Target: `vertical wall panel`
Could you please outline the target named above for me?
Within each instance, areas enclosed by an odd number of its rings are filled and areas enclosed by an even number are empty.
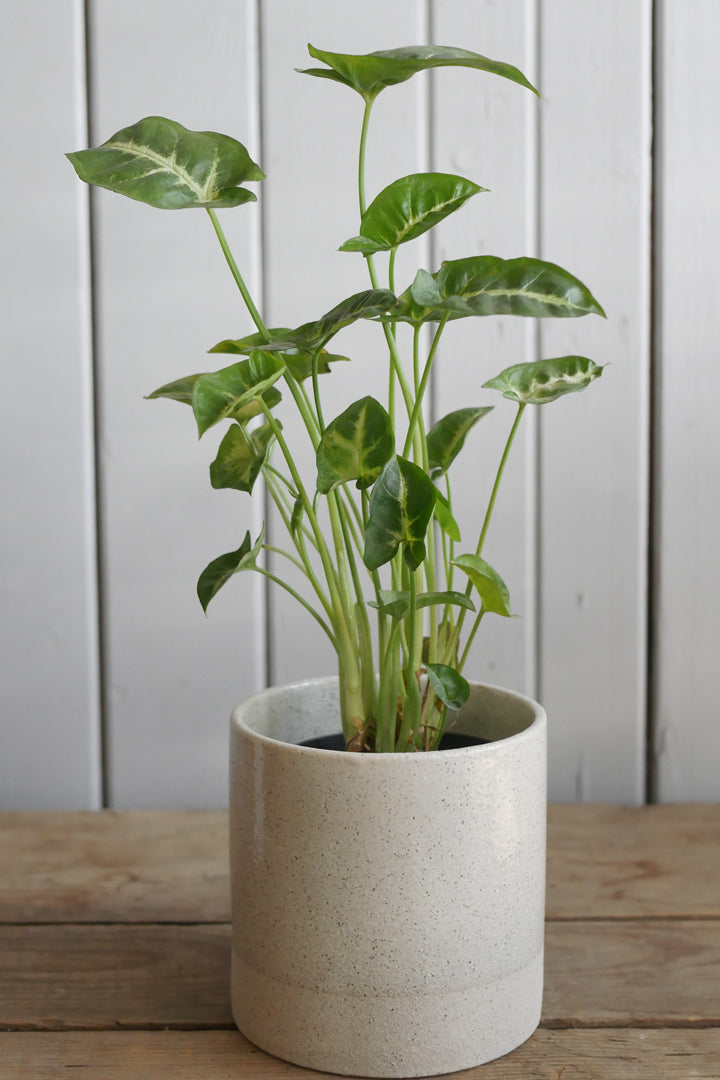
[[[1,123],[6,165],[1,174],[0,221],[3,249],[0,293],[4,408],[0,436],[2,526],[0,538],[0,808],[91,808],[98,805],[100,788],[94,537],[94,507],[87,213],[87,200],[63,155],[85,138],[82,3],[71,0],[46,1],[35,5],[11,5],[4,10],[0,38],[0,95],[4,104]]]
[[[602,378],[582,395],[566,397],[542,409],[540,690],[551,720],[550,766],[551,789],[557,799],[643,801],[646,598],[646,556],[649,326],[650,108],[651,3],[600,0],[579,4],[569,0],[542,4],[541,257],[560,263],[587,283],[606,310],[609,319],[545,320],[541,337],[544,356],[580,354],[609,365]]]
[[[720,633],[720,581],[718,551],[720,528],[720,442],[717,419],[720,388],[720,314],[715,263],[720,245],[720,210],[714,190],[719,161],[716,45],[720,22],[720,8],[710,0],[691,0],[682,4],[662,3],[658,81],[661,125],[658,152],[658,222],[661,242],[658,248],[657,360],[661,392],[658,398],[656,567],[658,590],[655,670],[656,698],[658,798],[662,801],[720,798],[720,735],[716,687]]]
[[[237,336],[247,328],[240,301],[204,210],[159,211],[106,192],[96,193],[103,520],[110,790],[113,806],[205,806],[222,804],[226,799],[227,727],[231,706],[256,688],[256,653],[265,629],[252,574],[238,577],[211,604],[206,622],[194,592],[197,575],[214,556],[237,548],[252,519],[249,497],[236,491],[212,492],[207,471],[223,432],[213,428],[199,445],[191,410],[171,401],[143,401],[143,395],[175,377],[224,365],[205,351],[222,338]],[[254,70],[256,42],[250,31],[248,5],[237,0],[213,3],[211,19],[186,0],[153,4],[96,0],[92,7],[94,143],[148,114],[166,115],[193,129],[220,130],[248,142],[255,106],[247,72]],[[252,248],[252,221],[256,205],[220,212],[241,267],[248,267]],[[249,266],[249,281],[257,277],[257,267]]]
[[[434,76],[434,168],[466,177],[491,190],[479,194],[442,225],[432,271],[444,260],[486,254],[509,258],[535,254],[535,173],[534,139],[538,99],[529,91],[505,79],[473,70],[439,70]],[[435,418],[467,405],[490,405],[495,408],[470,434],[450,473],[462,540],[456,552],[474,552],[497,469],[516,409],[496,392],[482,389],[482,384],[508,366],[534,358],[534,341],[528,320],[509,317],[459,319],[446,327],[436,368]],[[533,444],[533,417],[528,413],[513,447],[483,555],[497,569],[509,587],[515,619],[503,619],[493,615],[484,620],[465,669],[468,677],[508,686],[522,692],[534,693],[534,543],[535,539],[534,468],[528,453]],[[448,0],[435,4],[433,35],[437,44],[463,47],[519,67],[532,82],[535,76],[534,4],[521,0],[499,5],[491,1],[460,5]],[[466,580],[460,573],[454,584],[463,589]]]
[[[293,68],[319,66],[307,54],[307,43],[332,51],[356,53],[414,43],[422,27],[423,3],[407,0],[391,5],[379,0],[352,7],[327,0],[292,6],[281,0],[268,0],[263,4],[265,165],[268,176],[266,187],[266,256],[268,317],[273,325],[294,326],[318,317],[345,297],[371,287],[362,256],[336,251],[341,243],[358,232],[357,149],[364,103],[357,93],[339,84],[298,74]],[[427,136],[418,117],[417,79],[382,92],[375,104],[367,154],[368,203],[385,184],[416,169]],[[293,600],[275,589],[271,595],[272,682],[280,683],[336,670],[336,660],[322,631]],[[352,358],[352,364],[338,364],[331,375],[322,377],[323,406],[326,422],[378,385],[382,397],[386,385],[387,349],[379,326],[357,324],[339,333],[330,348]],[[291,407],[277,410],[313,493],[315,474],[312,450]],[[406,287],[409,263],[404,252],[397,269],[398,288]],[[271,525],[275,539],[284,544],[282,526],[273,515]],[[276,568],[287,574],[287,565]]]

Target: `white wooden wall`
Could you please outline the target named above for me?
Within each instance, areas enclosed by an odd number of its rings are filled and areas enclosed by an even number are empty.
[[[720,314],[715,285],[720,213],[716,197],[718,104],[713,81],[720,8],[710,0],[504,0],[367,0],[360,6],[329,0],[209,0],[201,19],[188,0],[42,0],[3,11],[0,44],[4,168],[1,172],[3,380],[0,561],[0,807],[208,807],[225,804],[227,715],[235,702],[266,683],[329,672],[333,659],[308,617],[248,574],[233,581],[203,617],[193,590],[199,569],[263,520],[244,495],[208,487],[213,434],[198,446],[189,412],[169,402],[143,402],[143,394],[179,375],[204,368],[208,346],[249,329],[204,213],[163,213],[80,185],[63,156],[150,113],[237,135],[267,171],[260,204],[224,214],[231,241],[271,325],[304,322],[366,284],[362,259],[335,251],[358,227],[353,183],[361,101],[343,87],[294,73],[307,63],[306,42],[337,51],[360,52],[420,42],[457,45],[517,64],[542,89],[542,104],[512,84],[468,70],[440,70],[385,92],[376,106],[368,163],[371,193],[403,173],[428,168],[458,172],[491,189],[447,222],[438,242],[409,244],[397,266],[400,289],[418,266],[485,251],[507,257],[533,253],[566,266],[589,284],[609,318],[535,323],[508,319],[461,321],[446,334],[432,409],[438,416],[462,404],[493,400],[479,385],[511,362],[578,351],[609,367],[590,391],[534,412],[516,448],[486,553],[507,579],[520,619],[486,624],[468,673],[539,695],[550,713],[551,797],[635,803],[719,797],[720,728],[713,693],[719,628],[720,429],[715,422]],[[473,533],[513,408],[505,402],[485,422],[454,469],[478,495],[462,519],[465,535]],[[332,375],[331,416],[364,392],[381,364],[374,328],[362,325],[337,340],[357,361]]]

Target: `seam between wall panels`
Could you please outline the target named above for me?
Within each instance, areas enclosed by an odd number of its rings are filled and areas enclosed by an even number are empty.
[[[84,545],[92,564],[88,566],[86,587],[88,628],[94,628],[94,645],[88,658],[89,693],[88,704],[90,710],[88,733],[91,743],[88,759],[91,768],[90,787],[93,810],[109,806],[107,723],[105,680],[101,481],[99,441],[100,425],[98,387],[96,295],[96,264],[94,244],[94,195],[89,187],[79,184],[77,197],[81,209],[78,215],[81,283],[79,300],[81,324],[83,328],[82,350],[85,373],[85,399],[87,442]],[[78,145],[91,145],[92,104],[91,99],[91,0],[75,0],[73,16],[76,30],[76,132]]]
[[[542,661],[541,614],[542,610],[541,487],[541,409],[530,410],[527,442],[526,473],[527,492],[526,499],[526,568],[528,616],[526,622],[526,694],[540,701],[543,691],[541,676]],[[532,166],[528,168],[527,211],[527,239],[531,254],[536,258],[542,255],[541,211],[542,197],[541,125],[539,104],[533,94],[527,100],[526,145],[527,160]],[[526,52],[530,68],[527,76],[541,91],[542,71],[541,56],[542,0],[526,0],[525,15],[526,37]],[[539,320],[532,320],[526,331],[526,350],[528,361],[540,360],[541,337]]]

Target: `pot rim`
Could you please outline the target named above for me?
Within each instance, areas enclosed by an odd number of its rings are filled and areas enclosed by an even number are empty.
[[[536,737],[540,729],[546,728],[547,717],[544,707],[538,702],[526,695],[506,687],[472,680],[469,684],[511,698],[529,709],[534,715],[532,722],[524,729],[511,735],[485,743],[467,747],[422,752],[370,753],[349,753],[345,750],[336,750],[301,745],[260,733],[247,725],[240,717],[240,712],[262,698],[312,686],[326,686],[339,681],[336,675],[309,678],[281,685],[268,687],[251,695],[233,708],[230,719],[231,728],[237,730],[250,740],[272,747],[285,747],[288,753],[297,753],[303,755],[321,755],[327,760],[341,759],[345,761],[351,760],[357,763],[372,761],[383,761],[390,762],[406,758],[413,761],[441,758],[497,753],[499,747],[514,746],[522,740]]]

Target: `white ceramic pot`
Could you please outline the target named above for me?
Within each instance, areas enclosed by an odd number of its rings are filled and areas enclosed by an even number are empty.
[[[231,723],[231,856],[233,924],[232,1001],[236,1025],[254,1044],[279,1057],[318,1070],[360,1076],[413,1077],[466,1069],[507,1053],[530,1036],[539,1022],[542,996],[546,801],[546,717],[543,709],[529,698],[477,683],[453,730],[495,740],[485,745],[431,753],[372,755],[300,747],[296,743],[340,729],[336,677],[267,690],[236,708]]]

